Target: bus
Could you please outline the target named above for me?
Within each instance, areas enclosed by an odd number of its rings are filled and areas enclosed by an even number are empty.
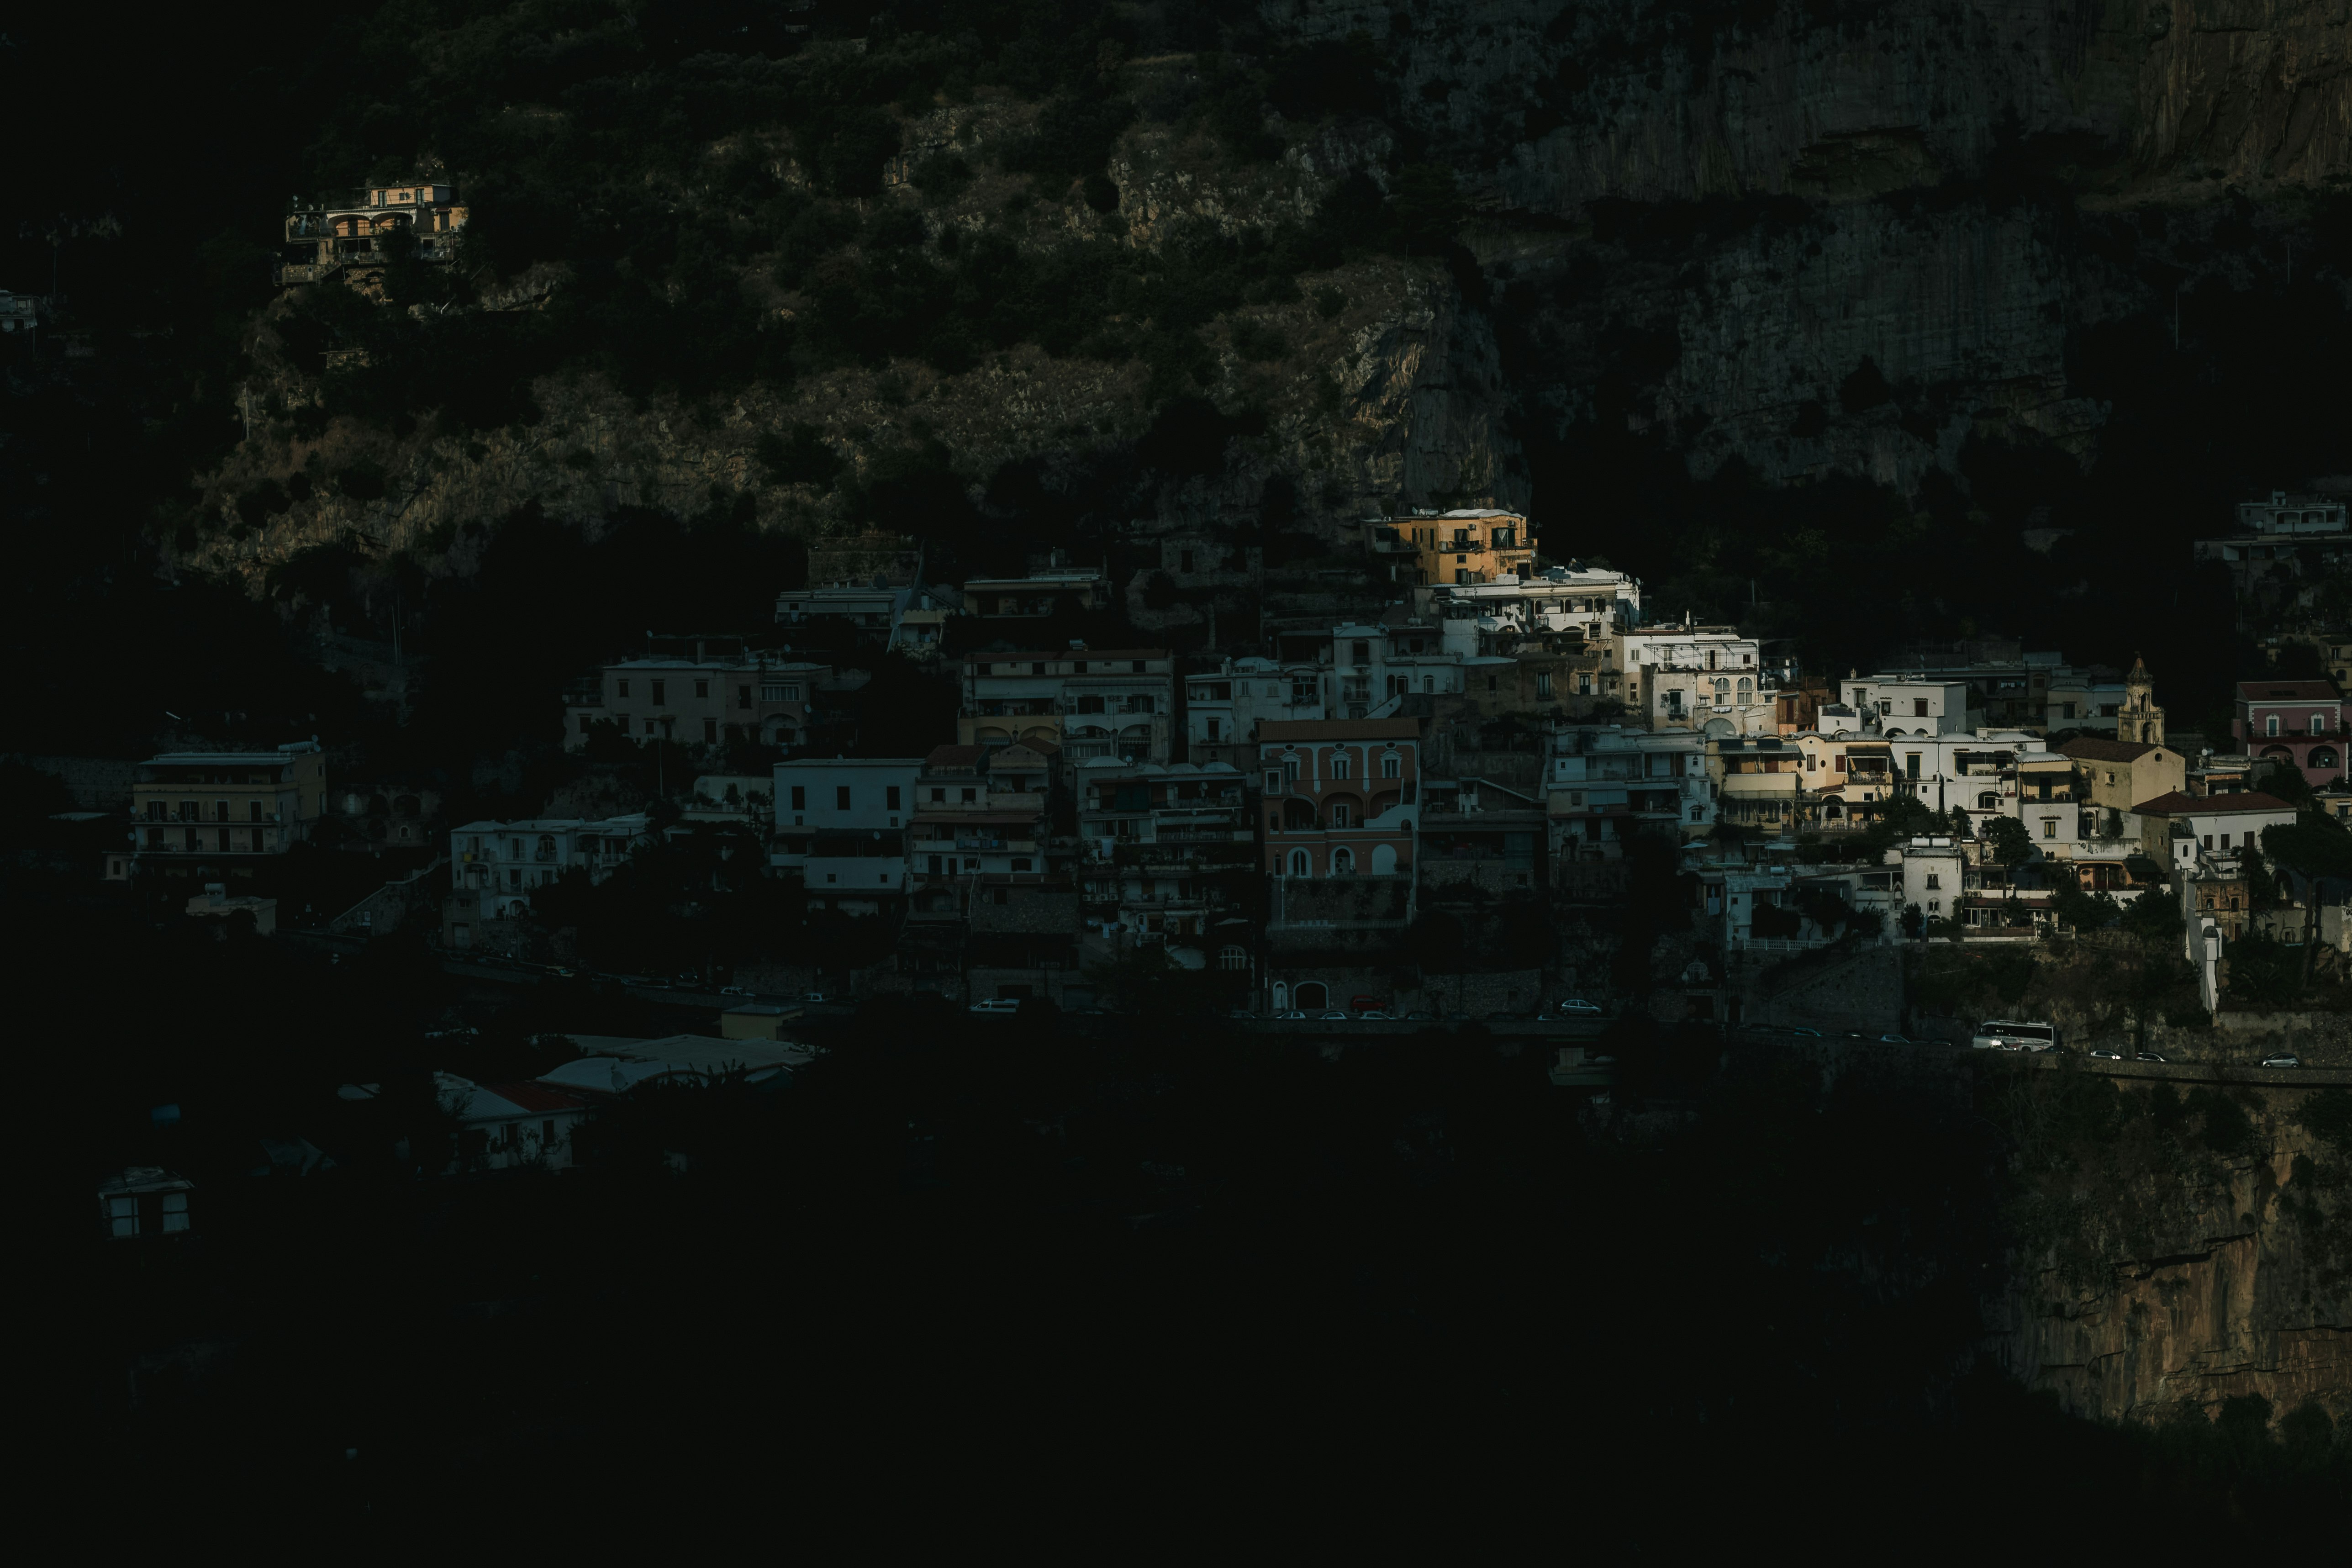
[[[1971,1043],[1974,1048],[2045,1052],[2059,1048],[2061,1042],[2059,1032],[2047,1021],[1987,1020],[1979,1025]]]

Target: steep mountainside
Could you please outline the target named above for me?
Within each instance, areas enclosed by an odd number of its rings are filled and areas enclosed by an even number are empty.
[[[2185,1407],[2203,1414],[2230,1399],[2259,1394],[2281,1414],[2315,1401],[2341,1421],[2352,1379],[2352,1183],[2343,1150],[2312,1133],[2314,1091],[2198,1092],[2178,1099],[2168,1085],[2114,1093],[2098,1087],[2012,1097],[2010,1129],[2026,1184],[2020,1206],[2021,1240],[2009,1290],[1990,1314],[1994,1353],[2028,1385],[2054,1391],[2070,1412],[2102,1418],[2160,1419]]]
[[[1804,639],[1803,563],[1759,530],[1748,487],[1851,481],[1876,498],[1843,503],[1864,537],[1912,517],[1957,563],[2006,558],[2027,512],[2083,529],[2086,563],[2130,537],[2188,538],[2241,491],[2352,468],[2324,371],[2352,320],[2352,81],[2344,1],[1995,6],[1954,0],[1862,4],[1425,3],[1169,6],[1075,19],[1050,45],[989,11],[814,19],[761,53],[662,52],[622,4],[569,33],[525,5],[425,42],[402,41],[374,121],[352,105],[331,115],[321,159],[341,171],[438,158],[467,184],[479,232],[458,279],[403,282],[373,323],[310,290],[274,304],[254,326],[247,438],[211,474],[174,541],[184,564],[268,584],[321,545],[465,574],[465,542],[527,500],[587,523],[624,507],[731,515],[806,534],[875,523],[928,532],[971,555],[1066,543],[1144,572],[1170,534],[1309,557],[1364,509],[1486,498],[1532,508],[1556,554],[1601,554],[1650,574],[1667,605],[1721,614],[1750,601]],[[1954,626],[1978,608],[1957,588],[1906,616]]]

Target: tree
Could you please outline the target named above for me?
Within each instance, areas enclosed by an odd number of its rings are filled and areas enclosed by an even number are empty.
[[[2284,1006],[2294,1002],[2302,987],[2302,963],[2294,950],[2255,927],[2228,945],[2228,990],[2232,996],[2268,1006]]]
[[[2061,921],[2077,931],[2099,930],[2116,923],[2124,912],[2112,896],[2105,892],[2087,894],[2074,887],[2059,889],[2053,900],[2053,911]]]
[[[2023,825],[2013,818],[1995,817],[1987,821],[1985,837],[1990,846],[1993,858],[2002,865],[2016,865],[2033,859],[2035,852],[2032,840]]]
[[[2352,835],[2335,818],[2320,812],[2306,811],[2293,824],[2265,828],[2262,839],[2263,852],[2275,865],[2305,879],[2307,886],[2304,902],[2304,978],[2307,984],[2316,953],[2313,927],[2318,900],[2316,880],[2325,878],[2352,878]],[[2269,888],[2275,903],[2277,889],[2273,880]],[[2253,867],[2249,865],[2251,903]]]
[[[2273,762],[2255,775],[2254,784],[2259,790],[2307,811],[2313,805],[2313,791],[2298,765],[2289,759],[2280,759]]]
[[[2121,924],[2123,930],[2147,942],[2162,945],[2177,942],[2182,934],[2184,922],[2177,902],[2168,891],[2158,889],[2145,893],[2124,910]]]

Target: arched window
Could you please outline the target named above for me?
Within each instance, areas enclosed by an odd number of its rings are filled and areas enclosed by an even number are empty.
[[[1401,757],[1395,751],[1391,751],[1382,756],[1381,763],[1381,776],[1385,779],[1396,779],[1401,777]]]
[[[1300,878],[1311,875],[1311,859],[1307,851],[1302,848],[1291,851],[1288,859],[1288,875]]]
[[[2328,746],[2312,748],[2306,758],[2305,765],[2312,769],[2333,770],[2338,766],[2338,755],[2335,748]]]
[[[1727,679],[1719,677],[1714,680],[1714,699],[1717,703],[1727,703],[1729,698],[1730,684]]]
[[[1277,1012],[1287,1009],[1289,999],[1289,989],[1286,983],[1276,982],[1271,988],[1272,1007]]]
[[[1350,755],[1344,751],[1334,751],[1329,757],[1329,777],[1335,780],[1343,780],[1350,777]]]
[[[1752,700],[1753,684],[1750,678],[1743,676],[1738,679],[1737,684],[1739,702],[1745,704]]]
[[[1354,868],[1354,858],[1352,851],[1342,846],[1333,850],[1331,858],[1331,872],[1334,877],[1352,875]]]
[[[1248,954],[1244,947],[1237,945],[1227,945],[1221,950],[1219,955],[1219,968],[1225,971],[1242,971],[1248,969]]]

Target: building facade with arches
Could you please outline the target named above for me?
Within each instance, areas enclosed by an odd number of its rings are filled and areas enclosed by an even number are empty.
[[[1307,881],[1360,877],[1411,878],[1414,860],[1420,784],[1420,720],[1262,721],[1257,747],[1265,872],[1276,879]]]
[[[2340,697],[2327,680],[2250,680],[2238,683],[2231,730],[2245,753],[2259,761],[2284,761],[2299,768],[2311,784],[2323,786],[2346,774],[2346,742]]]

